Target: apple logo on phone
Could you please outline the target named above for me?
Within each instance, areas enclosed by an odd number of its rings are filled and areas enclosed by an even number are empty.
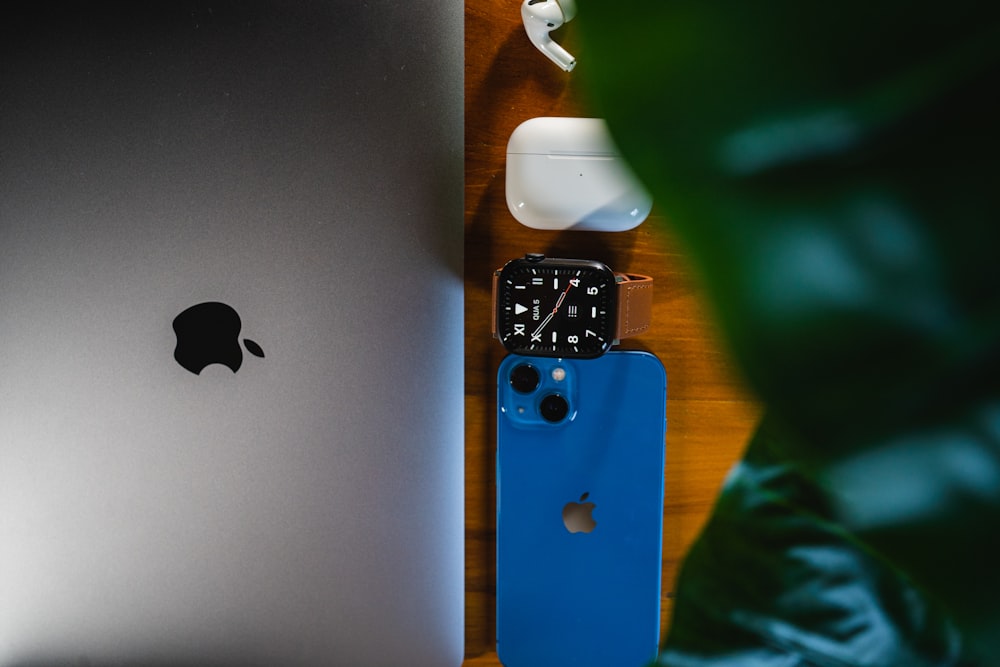
[[[203,302],[187,308],[173,319],[173,328],[177,339],[174,358],[183,368],[198,375],[209,364],[222,364],[237,373],[242,364],[243,356],[239,341],[242,323],[238,313],[229,305],[218,302]],[[243,339],[243,343],[252,355],[263,358],[265,354],[258,344],[248,339]]]
[[[571,533],[589,533],[593,531],[597,524],[596,520],[592,517],[596,504],[592,502],[585,502],[589,496],[589,492],[582,494],[578,502],[569,502],[563,507],[562,514],[562,518],[565,528]]]

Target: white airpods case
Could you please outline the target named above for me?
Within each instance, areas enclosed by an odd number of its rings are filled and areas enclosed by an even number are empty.
[[[652,206],[651,198],[616,149],[602,118],[539,117],[525,121],[514,130],[508,142],[506,160],[506,198],[509,210],[519,222],[530,228],[548,230],[624,231],[636,227],[648,216]]]

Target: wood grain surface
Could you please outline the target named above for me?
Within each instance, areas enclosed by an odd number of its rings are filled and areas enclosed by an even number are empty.
[[[508,137],[521,122],[539,116],[593,116],[576,73],[565,74],[533,47],[523,31],[518,0],[471,0],[465,10],[465,340],[466,368],[466,667],[494,667],[500,664],[495,655],[495,373],[505,351],[490,333],[491,274],[506,261],[530,252],[603,261],[615,270],[653,275],[655,281],[653,325],[648,333],[624,342],[622,348],[645,349],[661,358],[668,375],[663,564],[662,619],[663,635],[668,627],[674,583],[681,560],[706,519],[726,473],[742,451],[759,416],[759,406],[747,392],[714,329],[696,279],[668,228],[669,212],[654,207],[649,219],[633,231],[617,233],[536,231],[520,225],[509,213],[505,199],[505,154]],[[579,59],[578,71],[586,67],[588,56],[576,39],[571,22],[553,36]]]

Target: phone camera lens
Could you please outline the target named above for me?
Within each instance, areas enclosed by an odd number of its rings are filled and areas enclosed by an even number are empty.
[[[541,401],[540,408],[540,415],[547,421],[551,423],[558,423],[565,419],[569,411],[569,405],[565,398],[557,394],[552,394],[547,396]]]
[[[517,366],[511,371],[509,381],[512,388],[518,393],[525,394],[532,392],[537,388],[540,382],[540,374],[533,366],[526,364],[522,364]]]

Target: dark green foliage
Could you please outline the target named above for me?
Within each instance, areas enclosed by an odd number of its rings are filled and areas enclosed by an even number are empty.
[[[578,26],[584,41],[575,75],[584,77],[596,111],[607,119],[617,142],[690,252],[725,334],[750,383],[768,406],[770,425],[724,492],[714,518],[686,561],[664,665],[960,665],[950,617],[986,665],[1000,663],[1000,600],[1000,409],[1000,102],[1000,5],[964,0],[944,4],[893,1],[826,4],[779,1],[752,3],[658,0],[616,3],[579,0]],[[705,663],[691,657],[702,649],[716,657]],[[797,602],[807,592],[816,599],[816,608]],[[740,578],[738,562],[758,570]],[[754,460],[766,439],[767,459]]]

